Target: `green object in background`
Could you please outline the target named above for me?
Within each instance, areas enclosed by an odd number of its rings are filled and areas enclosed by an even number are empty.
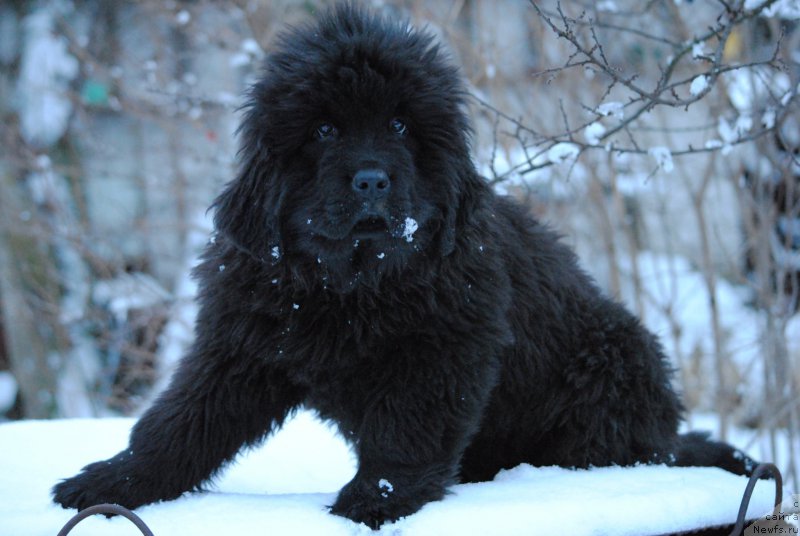
[[[91,79],[87,79],[84,83],[81,92],[81,99],[85,104],[93,106],[108,106],[109,102],[109,89],[108,85],[100,81]]]

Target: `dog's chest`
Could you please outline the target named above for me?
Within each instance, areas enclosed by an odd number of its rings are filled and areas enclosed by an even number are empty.
[[[302,304],[290,317],[280,338],[278,361],[285,366],[292,380],[306,387],[308,394],[307,405],[316,409],[325,417],[333,419],[346,429],[346,422],[358,417],[376,384],[383,382],[388,368],[402,368],[406,349],[403,342],[411,326],[404,325],[396,318],[387,317],[376,312],[360,311],[356,314],[349,310],[338,308],[309,308],[304,315]]]
[[[404,339],[414,328],[413,324],[402,319],[397,310],[387,312],[382,307],[368,308],[346,307],[340,305],[309,300],[304,302],[298,300],[285,318],[277,337],[277,358],[291,368],[296,376],[307,384],[326,383],[331,375],[339,377],[348,371],[368,368],[383,358],[390,350],[394,341]]]

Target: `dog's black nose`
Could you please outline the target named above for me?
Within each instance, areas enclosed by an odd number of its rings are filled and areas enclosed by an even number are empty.
[[[384,198],[389,193],[391,182],[387,173],[381,169],[371,168],[358,171],[353,177],[352,186],[355,192],[363,199],[373,201]]]

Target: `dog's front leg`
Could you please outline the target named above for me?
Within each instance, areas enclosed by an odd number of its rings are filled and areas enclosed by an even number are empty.
[[[128,447],[110,459],[88,465],[77,475],[63,481],[53,488],[53,500],[65,507],[82,509],[100,503],[114,503],[133,508],[156,501],[174,499],[186,491],[197,489],[240,450],[242,446],[255,443],[281,424],[289,412],[303,401],[303,391],[295,386],[275,367],[236,348],[232,342],[221,346],[205,336],[197,342],[193,351],[184,357],[168,388],[136,424],[131,433]],[[246,334],[253,330],[241,329]]]
[[[376,377],[374,387],[364,400],[361,426],[357,433],[358,470],[354,478],[341,490],[331,512],[377,529],[382,524],[412,514],[431,501],[439,500],[445,495],[447,487],[455,482],[461,457],[471,437],[477,429],[496,377],[492,360],[465,359],[458,355],[422,357],[418,355],[413,360],[395,355],[381,364],[381,373]]]

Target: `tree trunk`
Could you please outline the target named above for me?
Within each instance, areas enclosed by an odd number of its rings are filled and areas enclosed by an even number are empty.
[[[55,410],[54,394],[56,383],[56,373],[49,363],[46,339],[39,329],[45,324],[36,315],[28,299],[31,276],[37,265],[41,267],[46,262],[35,237],[14,232],[14,220],[19,220],[24,213],[19,200],[17,186],[9,173],[0,172],[0,189],[3,193],[0,211],[4,216],[0,220],[0,294],[4,297],[0,301],[3,311],[5,341],[12,372],[17,380],[22,400],[23,415],[27,418],[42,418],[53,417]]]

